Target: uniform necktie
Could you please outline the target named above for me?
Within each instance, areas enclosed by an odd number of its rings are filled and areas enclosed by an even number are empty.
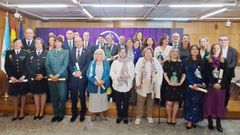
[[[28,40],[27,45],[30,46],[30,41],[29,42]]]
[[[40,56],[40,52],[37,53],[38,57]]]
[[[80,50],[78,50],[77,57],[77,61],[81,60],[80,59],[81,53],[80,55]]]

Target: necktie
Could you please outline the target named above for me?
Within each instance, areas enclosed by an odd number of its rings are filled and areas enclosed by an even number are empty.
[[[28,40],[27,45],[30,46],[30,41],[29,42]]]
[[[87,48],[87,41],[84,41],[84,48]]]
[[[20,54],[19,53],[19,51],[16,51],[16,55]]]
[[[80,59],[81,53],[80,55],[80,50],[78,50],[77,55],[77,61],[81,60]]]
[[[40,56],[40,52],[37,53],[38,57]]]

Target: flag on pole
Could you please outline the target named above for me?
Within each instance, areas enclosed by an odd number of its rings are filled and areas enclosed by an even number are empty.
[[[8,18],[8,14],[7,12],[6,18],[5,29],[4,34],[2,47],[1,54],[1,70],[5,72],[6,72],[4,67],[5,61],[6,51],[10,49],[10,42],[11,44],[10,39],[10,31]]]
[[[11,24],[11,41],[12,43],[15,38],[16,40],[16,30],[15,23],[13,21]]]
[[[24,37],[23,28],[22,24],[22,20],[20,20],[19,35],[19,39],[23,39]]]

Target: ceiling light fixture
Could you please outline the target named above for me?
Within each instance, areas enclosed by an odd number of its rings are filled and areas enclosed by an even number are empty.
[[[90,18],[92,19],[94,17],[84,8],[82,9],[85,14]]]
[[[200,17],[200,19],[204,19],[211,16],[221,13],[227,10],[227,8],[223,8],[218,10],[217,10],[213,12],[207,14]]]
[[[195,4],[197,5],[189,4],[186,4],[182,5],[170,5],[167,7],[174,8],[202,8],[217,7],[222,7],[225,5],[221,4]]]
[[[94,7],[98,7],[111,8],[140,8],[145,6],[143,5],[135,5],[131,4],[133,5],[129,4],[125,5],[121,4],[95,4],[90,6]]]
[[[65,8],[69,6],[70,5],[62,4],[22,4],[18,5],[15,5],[16,7],[21,8]]]
[[[97,18],[95,19],[106,20],[136,20],[139,18],[133,17],[104,17],[102,18]]]

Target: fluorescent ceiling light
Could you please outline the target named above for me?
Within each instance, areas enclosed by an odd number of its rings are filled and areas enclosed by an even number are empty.
[[[106,17],[108,18],[102,17],[104,18],[97,18],[95,19],[106,20],[137,20],[137,18],[135,17]]]
[[[93,18],[93,16],[84,8],[83,7],[83,11],[89,18]]]
[[[15,5],[16,7],[21,8],[65,8],[69,6],[70,5],[62,4],[22,4],[18,5]]]
[[[213,12],[207,14],[200,17],[200,19],[203,19],[214,15],[218,14],[227,10],[227,8],[222,8],[224,9],[217,10]]]
[[[152,18],[152,20],[156,20],[169,21],[186,21],[191,20],[195,20],[198,18],[173,18],[169,17],[171,18]]]
[[[169,7],[174,8],[202,8],[217,7],[222,7],[225,5],[221,4],[195,4],[197,5],[189,4],[186,4],[182,5],[169,5]]]
[[[78,4],[78,1],[76,0],[72,0],[73,3]]]
[[[143,5],[135,5],[131,4],[133,5],[129,4],[125,5],[121,4],[123,5],[119,4],[95,4],[90,6],[94,7],[98,7],[113,8],[140,8],[145,6]]]

